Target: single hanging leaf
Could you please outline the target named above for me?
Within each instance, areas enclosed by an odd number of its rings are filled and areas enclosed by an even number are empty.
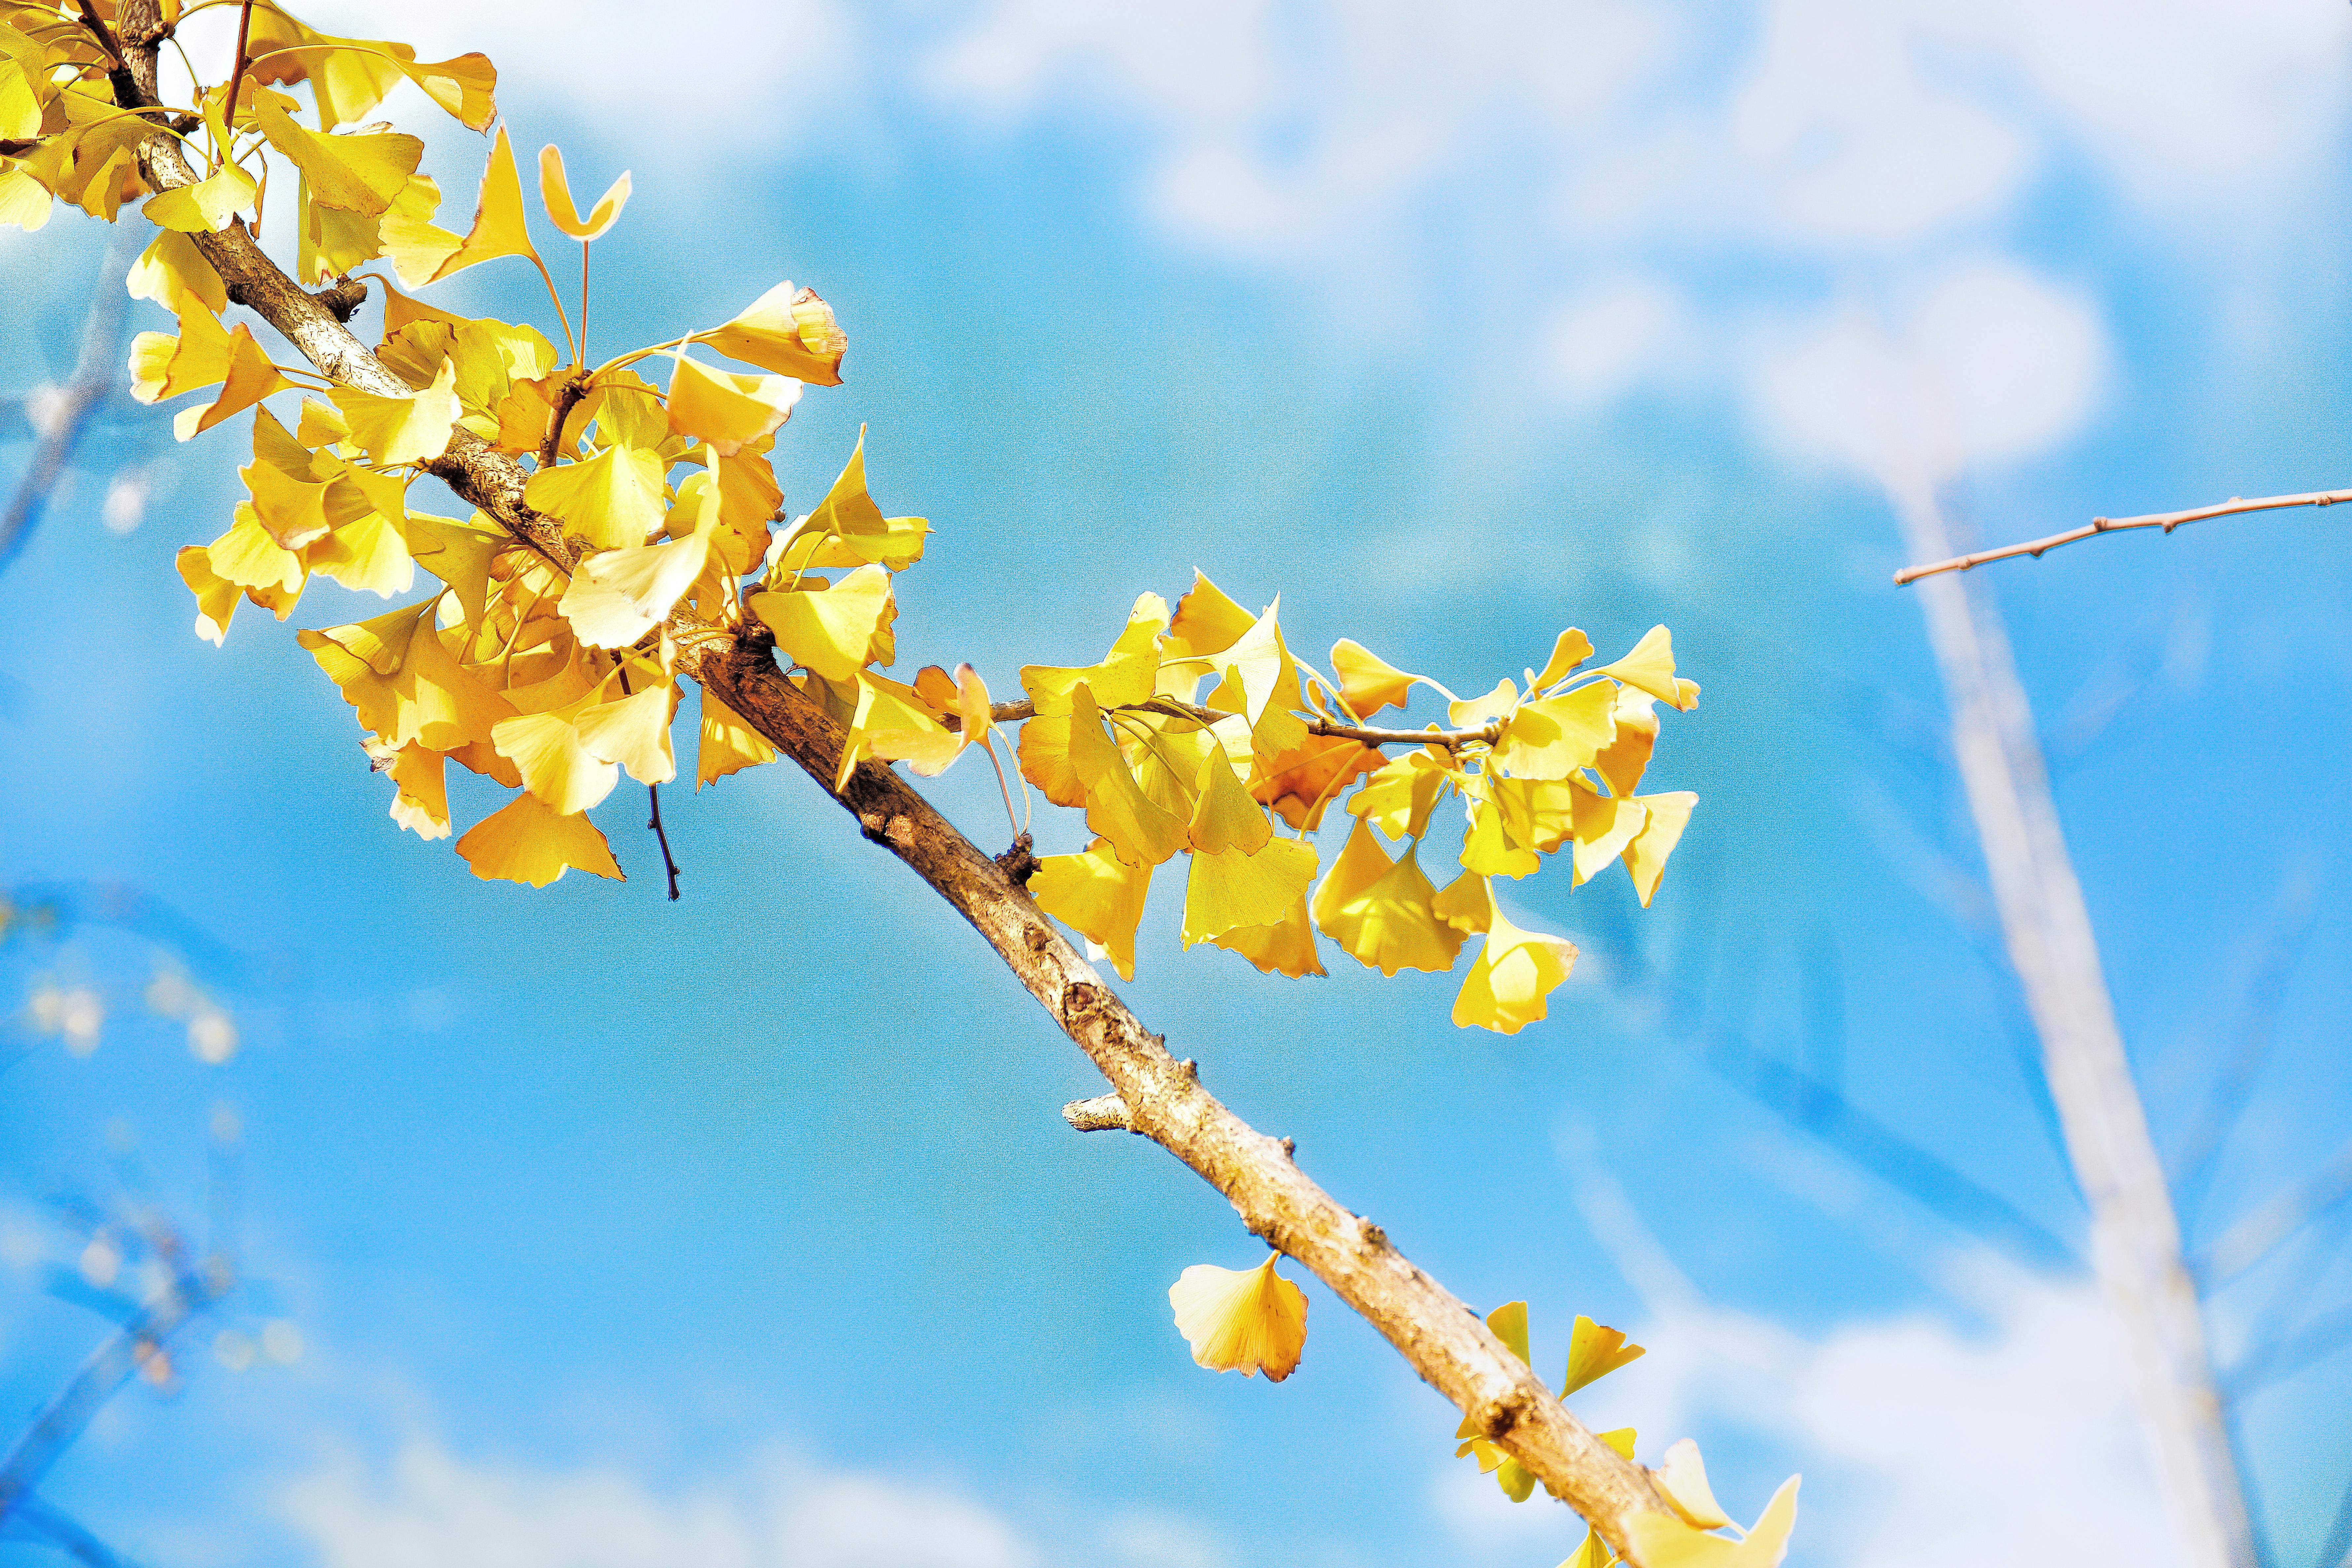
[[[1459,729],[1480,729],[1507,718],[1516,708],[1520,699],[1517,687],[1508,678],[1503,678],[1492,690],[1478,697],[1451,702],[1448,706],[1449,723]]]
[[[1154,682],[1160,661],[1160,639],[1170,620],[1165,603],[1157,594],[1139,595],[1118,637],[1100,663],[1087,667],[1024,666],[1019,673],[1022,683],[1039,714],[1049,716],[1070,712],[1075,689],[1083,684],[1099,707],[1129,707],[1147,702],[1154,694]]]
[[[138,402],[152,404],[226,379],[231,368],[233,337],[194,291],[183,291],[171,303],[181,325],[177,335],[143,331],[133,339],[130,356],[131,395]]]
[[[858,694],[856,712],[847,729],[835,790],[844,790],[857,762],[869,754],[886,761],[907,760],[918,773],[931,777],[945,770],[961,749],[961,738],[937,720],[915,689],[861,669],[854,673]]]
[[[1547,995],[1569,977],[1577,953],[1576,946],[1563,939],[1519,929],[1504,918],[1498,910],[1491,910],[1484,949],[1467,974],[1452,1010],[1452,1021],[1460,1027],[1478,1026],[1507,1035],[1545,1016]]]
[[[149,199],[142,208],[142,215],[162,228],[194,234],[223,230],[241,212],[251,213],[257,190],[254,178],[235,163],[224,163],[216,172],[193,184],[166,190]]]
[[[1237,929],[1265,926],[1281,921],[1314,880],[1318,863],[1315,846],[1299,840],[1274,837],[1254,856],[1234,847],[1216,854],[1196,851],[1192,856],[1181,934],[1186,948]]]
[[[778,754],[772,745],[730,708],[706,689],[700,695],[697,789],[746,768],[774,761]]]
[[[1315,922],[1358,961],[1391,977],[1401,967],[1440,973],[1451,968],[1464,942],[1464,935],[1438,918],[1432,906],[1435,889],[1419,867],[1413,846],[1391,864],[1370,828],[1359,819],[1339,861],[1315,897]]]
[[[1641,832],[1629,842],[1622,853],[1643,907],[1647,908],[1662,877],[1667,858],[1678,842],[1699,797],[1693,792],[1673,792],[1665,794],[1632,797],[1632,803],[1646,809],[1647,820]]]
[[[1731,1526],[1732,1521],[1712,1494],[1700,1452],[1695,1440],[1686,1437],[1671,1446],[1654,1474],[1656,1484],[1680,1516],[1696,1530],[1708,1531]]]
[[[1193,587],[1180,598],[1168,630],[1167,656],[1170,659],[1217,654],[1229,648],[1252,628],[1257,619],[1196,569]],[[1205,672],[1205,663],[1195,668]]]
[[[192,295],[215,317],[227,307],[226,289],[216,270],[202,256],[187,234],[163,229],[131,269],[126,280],[131,298],[151,300],[164,309],[177,310],[177,300],[184,294]]]
[[[1350,639],[1340,639],[1331,649],[1332,672],[1341,682],[1341,698],[1349,710],[1361,720],[1369,721],[1384,707],[1407,708],[1411,685],[1423,678],[1397,669]]]
[[[1272,829],[1263,810],[1243,786],[1223,748],[1212,748],[1203,768],[1198,798],[1187,832],[1188,847],[1201,853],[1218,854],[1234,847],[1249,856],[1264,848],[1272,837]]]
[[[174,438],[185,441],[276,393],[292,388],[293,384],[278,372],[245,325],[240,323],[229,333],[227,364],[221,393],[210,405],[184,408],[173,416]]]
[[[1469,823],[1458,858],[1465,868],[1484,876],[1529,877],[1541,866],[1533,847],[1534,827],[1526,783],[1486,775],[1475,782],[1486,798],[1469,802]]]
[[[1638,800],[1599,795],[1571,779],[1564,786],[1570,805],[1569,836],[1573,839],[1573,884],[1580,885],[1615,861],[1649,823],[1649,808]],[[1544,835],[1538,834],[1537,847],[1544,847]]]
[[[1631,685],[1620,687],[1612,715],[1616,739],[1597,754],[1592,764],[1615,796],[1632,795],[1638,787],[1654,752],[1660,727],[1654,709],[1655,698]]]
[[[667,396],[667,418],[671,430],[704,439],[719,457],[734,457],[744,446],[777,429],[788,417],[802,391],[802,383],[782,375],[740,375],[709,370],[687,358],[682,348],[674,356],[673,374]]]
[[[1670,630],[1663,625],[1653,627],[1628,655],[1601,668],[1599,672],[1637,688],[1678,709],[1687,711],[1696,708],[1701,691],[1697,683],[1675,678]]]
[[[389,814],[397,825],[428,841],[448,837],[453,828],[446,802],[445,754],[414,743],[393,753],[384,770],[397,786]]]
[[[1384,763],[1349,800],[1347,810],[1377,826],[1391,839],[1418,838],[1425,832],[1430,816],[1452,772],[1448,764],[1423,747]]]
[[[1177,1325],[1191,1345],[1196,1363],[1217,1372],[1241,1370],[1246,1377],[1263,1370],[1270,1382],[1283,1381],[1296,1370],[1303,1352],[1307,1305],[1303,1290],[1274,1271],[1281,1255],[1275,1252],[1255,1270],[1230,1270],[1206,1264],[1187,1268],[1169,1292]]]
[[[1791,1477],[1779,1489],[1753,1527],[1738,1541],[1700,1531],[1673,1513],[1639,1513],[1632,1519],[1628,1531],[1635,1554],[1645,1568],[1776,1568],[1783,1561],[1795,1520],[1800,1477]]]
[[[1122,981],[1133,980],[1135,931],[1146,901],[1153,867],[1133,867],[1117,854],[1108,839],[1097,837],[1087,849],[1076,854],[1044,857],[1027,887],[1040,908],[1080,934],[1112,963]]]
[[[1238,952],[1262,972],[1297,977],[1324,974],[1313,935],[1307,900],[1303,896],[1294,901],[1280,921],[1266,926],[1237,927],[1210,940],[1214,946]]]
[[[177,552],[176,567],[197,601],[196,635],[218,647],[222,645],[236,605],[243,598],[242,587],[217,575],[212,567],[207,548],[189,545]]]
[[[1598,1324],[1589,1317],[1580,1314],[1575,1320],[1571,1346],[1561,1395],[1562,1399],[1646,1353],[1644,1346],[1626,1343],[1626,1335],[1621,1331]]]
[[[508,255],[538,258],[530,237],[519,176],[507,130],[499,126],[480,187],[476,216],[469,231],[454,252],[436,268],[429,281],[437,281],[467,268]]]
[[[544,208],[560,230],[573,238],[586,243],[603,236],[617,219],[631,193],[631,175],[625,170],[597,202],[585,221],[579,216],[568,186],[562,153],[554,144],[547,144],[540,154],[541,188]]]
[[[589,753],[574,723],[584,703],[547,712],[527,713],[502,720],[492,727],[491,737],[495,750],[513,763],[527,789],[562,816],[570,816],[600,804],[617,784],[619,768]]]
[[[726,325],[697,337],[720,354],[803,382],[830,386],[842,384],[838,370],[845,350],[845,338],[828,306],[813,289],[797,289],[788,280],[775,287]]]
[[[560,879],[566,868],[577,868],[609,879],[625,880],[603,834],[583,815],[562,816],[528,792],[477,825],[457,842],[456,850],[483,879],[507,879],[541,888]]]

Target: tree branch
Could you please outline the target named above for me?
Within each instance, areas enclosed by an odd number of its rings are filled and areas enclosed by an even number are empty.
[[[63,475],[92,415],[119,380],[119,341],[128,299],[122,280],[137,253],[123,242],[133,230],[126,230],[110,243],[88,316],[75,373],[51,408],[30,462],[0,520],[0,571],[5,571],[35,527],[50,493]]]
[[[2033,541],[1904,568],[1893,574],[1895,585],[1906,585],[1922,578],[1947,572],[1964,572],[1985,563],[2021,555],[2039,557],[2050,549],[2105,533],[2155,527],[2168,533],[2184,523],[2238,513],[2305,506],[2324,507],[2352,500],[2352,488],[2247,500],[2236,497],[2226,502],[2182,510],[2116,519],[2095,518],[2088,525]]]
[[[1624,1553],[1633,1517],[1667,1509],[1646,1471],[1601,1442],[1465,1304],[1403,1257],[1377,1226],[1345,1209],[1296,1167],[1283,1142],[1258,1133],[1215,1100],[1141,1025],[1018,884],[886,765],[866,761],[836,792],[841,730],[775,666],[771,649],[711,627],[681,644],[676,668],[723,700],[856,817],[866,835],[898,857],[970,921],[1062,1029],[1096,1063],[1129,1110],[1133,1128],[1174,1153],[1231,1201],[1249,1230],[1299,1261],[1389,1339],[1420,1374]],[[240,224],[194,240],[234,289],[333,381],[399,396],[412,392],[320,304],[269,261]],[[462,429],[430,469],[516,538],[567,567],[574,557],[555,522],[522,504],[523,468]],[[169,136],[150,136],[140,156],[159,189],[194,179]],[[124,31],[136,37],[152,28],[156,0],[127,0]],[[132,57],[142,96],[152,101],[154,58],[152,43]],[[1385,737],[1422,744],[1436,732],[1392,731]]]
[[[1350,740],[1372,748],[1388,744],[1440,745],[1452,750],[1473,743],[1492,743],[1500,736],[1500,724],[1474,729],[1440,730],[1433,728],[1420,731],[1344,724],[1319,716],[1305,721],[1308,734]],[[1142,703],[1106,707],[1106,711],[1152,711],[1190,719],[1207,725],[1233,715],[1160,695]],[[1034,717],[1034,703],[1022,700],[991,704],[991,719],[997,722],[1015,722]],[[950,729],[961,729],[960,720],[950,714],[944,721]]]

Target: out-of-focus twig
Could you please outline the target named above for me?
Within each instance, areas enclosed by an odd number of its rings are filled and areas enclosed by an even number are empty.
[[[2227,502],[2176,511],[2114,519],[2097,518],[2083,527],[2017,544],[1969,553],[1901,569],[1893,575],[1896,585],[1906,585],[1928,576],[1949,572],[1964,572],[1989,562],[2022,555],[2037,557],[2055,547],[2105,533],[2156,527],[2168,533],[2186,522],[2258,510],[2307,506],[2323,507],[2352,500],[2352,489],[2267,497],[2254,500],[2233,498]]]
[[[85,321],[79,355],[71,379],[33,422],[41,429],[32,458],[0,518],[0,572],[9,565],[39,519],[49,496],[67,468],[93,413],[112,389],[121,373],[120,340],[128,300],[124,281],[142,235],[138,225],[122,224],[108,250]]]

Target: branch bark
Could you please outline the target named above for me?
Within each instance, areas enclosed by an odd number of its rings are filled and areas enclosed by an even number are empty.
[[[1249,1230],[1297,1260],[1388,1338],[1423,1378],[1626,1554],[1634,1516],[1667,1510],[1648,1472],[1601,1443],[1470,1309],[1399,1252],[1378,1226],[1345,1209],[1296,1167],[1285,1142],[1257,1132],[1203,1089],[1189,1063],[1181,1063],[1139,1022],[1018,884],[886,765],[862,762],[841,791],[833,788],[844,741],[838,727],[778,668],[768,647],[711,626],[681,642],[677,668],[731,707],[856,817],[866,836],[889,849],[967,919],[1060,1027],[1096,1064],[1127,1108],[1131,1126],[1181,1160],[1230,1200]],[[341,322],[272,263],[239,222],[194,239],[237,300],[254,309],[332,381],[394,396],[412,393]],[[557,523],[523,504],[524,468],[469,434],[459,430],[430,470],[519,540],[568,570],[574,557]],[[122,33],[148,42],[129,51],[138,108],[154,107],[156,0],[126,0]],[[142,146],[142,168],[159,190],[195,180],[172,138],[157,133]]]
[[[2101,517],[2082,527],[2021,543],[1956,556],[1898,570],[1893,576],[1895,585],[1906,585],[1926,577],[1949,572],[1964,572],[1988,562],[2022,555],[2038,557],[2050,549],[2105,533],[2156,527],[2167,533],[2187,522],[2259,510],[2306,506],[2324,507],[2352,500],[2352,489],[2283,495],[2252,500],[2232,497],[2228,502],[2169,512],[2114,519]]]

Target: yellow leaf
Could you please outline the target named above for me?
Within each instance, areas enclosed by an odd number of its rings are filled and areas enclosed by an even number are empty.
[[[1234,847],[1252,856],[1269,843],[1273,831],[1263,810],[1244,788],[1223,748],[1211,749],[1202,777],[1198,797],[1187,832],[1187,844],[1192,850],[1214,855]]]
[[[440,456],[448,445],[451,427],[457,419],[460,405],[455,392],[455,362],[445,358],[426,388],[404,397],[386,396],[346,387],[335,387],[329,395],[352,430],[352,439],[378,465],[392,467],[423,464]]]
[[[1518,704],[1519,694],[1514,682],[1504,677],[1491,691],[1475,698],[1450,702],[1448,708],[1449,722],[1456,728],[1470,729],[1483,728],[1507,717]]]
[[[562,464],[534,472],[525,485],[525,500],[531,508],[561,520],[566,533],[579,536],[602,550],[640,546],[663,521],[663,466],[656,452],[617,444],[583,461]]]
[[[1643,1513],[1633,1516],[1627,1529],[1635,1556],[1644,1568],[1777,1568],[1784,1558],[1795,1519],[1800,1477],[1791,1477],[1779,1489],[1753,1527],[1738,1541],[1703,1532],[1672,1513]]]
[[[1579,629],[1571,627],[1560,633],[1543,669],[1533,680],[1530,690],[1542,691],[1568,676],[1592,653],[1592,647],[1585,634]]]
[[[1028,887],[1039,907],[1079,933],[1111,960],[1121,980],[1133,980],[1135,933],[1147,897],[1153,868],[1131,866],[1117,854],[1108,839],[1097,837],[1087,849],[1079,853],[1042,858]]]
[[[797,591],[753,594],[747,605],[774,632],[779,649],[792,661],[832,680],[846,682],[877,656],[877,643],[887,637],[896,610],[888,571],[879,564],[860,566],[827,589],[820,581],[807,582]]]
[[[778,753],[772,745],[730,708],[706,689],[701,693],[698,756],[698,789],[745,768],[773,761]]]
[[[1361,720],[1370,720],[1385,706],[1402,708],[1407,707],[1411,685],[1423,678],[1396,669],[1351,639],[1340,639],[1331,649],[1332,670],[1341,683],[1341,697],[1349,710]]]
[[[372,512],[337,527],[306,552],[306,563],[314,574],[328,578],[354,592],[372,592],[387,598],[408,593],[415,584],[414,563],[398,528],[383,515]]]
[[[1267,925],[1235,928],[1210,940],[1213,945],[1240,953],[1262,972],[1281,973],[1290,977],[1324,974],[1312,932],[1307,903],[1303,896],[1294,901],[1281,921]]]
[[[615,222],[631,192],[630,173],[624,171],[603,195],[584,221],[578,215],[568,184],[562,154],[556,146],[549,143],[539,155],[541,199],[551,219],[567,236],[586,243],[601,237]]]
[[[1348,810],[1378,826],[1391,838],[1420,837],[1451,772],[1446,764],[1423,747],[1383,763],[1349,801]]]
[[[175,438],[184,442],[279,391],[290,389],[293,384],[279,374],[242,322],[229,333],[226,371],[222,390],[212,405],[182,409],[173,418]]]
[[[1570,806],[1569,836],[1574,842],[1572,884],[1581,884],[1613,862],[1648,823],[1648,808],[1638,800],[1601,796],[1574,780],[1552,787],[1565,789]],[[1539,832],[1535,842],[1539,849],[1546,847],[1544,836]]]
[[[1271,1383],[1286,1379],[1297,1368],[1303,1350],[1307,1306],[1304,1292],[1274,1271],[1281,1254],[1274,1253],[1255,1270],[1230,1270],[1207,1264],[1186,1268],[1169,1292],[1177,1324],[1190,1344],[1197,1364],[1217,1371],[1241,1370],[1246,1377],[1263,1370]]]
[[[320,135],[304,129],[279,107],[275,95],[264,93],[253,99],[254,118],[272,145],[299,168],[313,202],[370,216],[382,216],[404,188],[417,166],[425,145],[418,138],[392,132],[347,135]]]
[[[1487,798],[1470,803],[1470,821],[1458,858],[1465,868],[1485,877],[1506,876],[1517,879],[1532,875],[1541,865],[1531,845],[1533,824],[1525,807],[1529,796],[1524,783],[1487,776],[1479,783]]]
[[[1123,630],[1101,662],[1090,667],[1024,666],[1020,672],[1021,682],[1040,714],[1052,715],[1070,712],[1075,689],[1084,684],[1098,706],[1121,707],[1137,705],[1150,700],[1160,659],[1159,640],[1169,621],[1165,603],[1155,594],[1146,594],[1137,599]]]
[[[1353,778],[1381,768],[1386,760],[1379,750],[1345,738],[1309,735],[1293,749],[1264,763],[1262,777],[1250,787],[1251,797],[1272,805],[1293,828],[1318,829],[1326,810]]]
[[[389,814],[397,825],[428,841],[447,837],[452,830],[446,793],[445,754],[414,743],[394,752],[384,769],[397,787]]]
[[[220,577],[247,588],[299,595],[308,575],[299,556],[278,545],[259,522],[249,502],[239,502],[235,509],[233,527],[207,546],[210,566]]]
[[[1296,666],[1285,644],[1278,623],[1279,597],[1233,646],[1211,657],[1214,674],[1240,688],[1242,700],[1237,709],[1248,720],[1260,755],[1276,756],[1298,747],[1307,733],[1294,711],[1304,705]]]
[[[1068,716],[1067,764],[1084,793],[1087,826],[1093,832],[1110,840],[1121,858],[1135,866],[1156,865],[1172,857],[1185,843],[1186,823],[1143,795],[1119,750],[1104,732],[1102,719],[1089,688],[1081,682],[1072,692],[1072,710]],[[1280,918],[1279,903],[1262,916],[1228,921],[1220,931],[1233,924],[1263,924]]]
[[[230,371],[233,339],[197,294],[193,290],[181,292],[170,302],[182,329],[177,335],[142,331],[134,340],[131,357],[131,395],[141,403],[154,403],[225,379]]]
[[[131,298],[151,300],[168,310],[174,310],[181,294],[191,294],[215,316],[228,306],[225,288],[215,269],[203,258],[186,234],[167,230],[160,231],[131,268],[126,281]],[[0,207],[5,207],[5,197],[0,197]]]
[[[1299,840],[1274,837],[1255,856],[1235,848],[1214,854],[1195,851],[1192,856],[1181,934],[1186,948],[1238,929],[1279,923],[1313,881],[1318,864],[1314,845]]]
[[[1452,1021],[1460,1027],[1477,1026],[1507,1035],[1546,1016],[1547,994],[1568,978],[1578,951],[1563,939],[1521,930],[1492,910],[1484,948],[1466,976],[1452,1010]]]
[[[0,54],[0,140],[29,142],[40,136],[45,110],[35,83],[47,86],[47,72],[37,66],[29,73],[25,65],[10,55]],[[37,45],[33,52],[37,59],[39,53]],[[23,37],[11,29],[12,37]]]
[[[177,552],[176,567],[197,601],[196,635],[218,647],[222,645],[236,607],[243,594],[240,586],[214,574],[208,552],[204,546],[187,546]]]
[[[1696,1441],[1686,1437],[1669,1447],[1661,1465],[1654,1472],[1656,1485],[1684,1521],[1696,1529],[1707,1531],[1730,1526],[1732,1521],[1713,1495]]]
[[[782,375],[742,375],[709,370],[685,357],[682,348],[674,356],[674,369],[667,396],[667,418],[671,430],[703,438],[720,458],[736,456],[747,443],[772,433],[787,419],[802,391],[802,383]]]
[[[1601,668],[1600,672],[1637,688],[1678,709],[1687,710],[1696,708],[1700,689],[1696,683],[1675,678],[1670,630],[1661,624],[1645,634],[1628,655]]]
[[[324,504],[327,484],[304,482],[268,462],[258,462],[239,470],[251,494],[254,515],[273,540],[284,549],[297,551],[327,534],[329,528]]]
[[[1517,777],[1558,781],[1592,763],[1598,753],[1614,739],[1613,711],[1618,689],[1608,681],[1594,681],[1556,697],[1524,702],[1512,710],[1495,743],[1491,763]]]
[[[495,749],[512,762],[528,789],[561,815],[571,816],[601,803],[617,784],[619,768],[589,753],[573,721],[580,709],[574,708],[548,712],[519,714],[493,724],[490,734]]]
[[[1169,658],[1210,655],[1224,651],[1250,629],[1257,618],[1227,595],[1196,569],[1192,589],[1181,597],[1168,629],[1170,639],[1167,653]]]
[[[478,512],[468,523],[423,513],[405,512],[397,521],[412,558],[456,593],[468,626],[480,625],[487,604],[488,567],[493,557],[510,542]]]
[[[582,746],[593,758],[622,765],[633,779],[642,784],[656,784],[674,779],[677,772],[670,733],[676,694],[673,687],[666,683],[648,687],[616,700],[584,708],[573,721]]]
[[[469,862],[476,875],[485,879],[504,879],[542,887],[558,879],[567,868],[576,868],[613,879],[625,879],[602,833],[583,816],[560,814],[527,792],[477,825],[456,844],[457,852]]]
[[[1617,796],[1630,795],[1637,789],[1652,756],[1660,726],[1654,709],[1655,698],[1631,685],[1620,688],[1613,710],[1615,740],[1596,755],[1592,765]]]
[[[1559,1568],[1609,1568],[1615,1560],[1606,1543],[1597,1531],[1590,1529],[1584,1542]]]
[[[838,371],[846,342],[829,307],[813,289],[798,289],[788,280],[776,286],[723,327],[697,336],[718,353],[803,382],[828,386],[842,384]]]
[[[436,281],[476,264],[510,255],[538,258],[529,236],[519,176],[507,130],[499,126],[479,190],[477,212],[471,227],[457,249],[435,269],[429,281]]]
[[[677,603],[703,571],[718,518],[716,492],[706,489],[701,497],[700,518],[688,536],[672,542],[634,545],[602,552],[579,565],[558,606],[583,644],[593,647],[624,647],[633,644],[669,616]]]
[[[1391,977],[1402,967],[1439,973],[1451,968],[1464,942],[1464,935],[1438,918],[1433,907],[1434,889],[1419,867],[1413,847],[1391,864],[1370,827],[1360,818],[1355,825],[1340,858],[1316,894],[1313,908],[1316,923],[1358,961]]]
[[[438,184],[429,176],[415,174],[376,223],[380,254],[392,260],[400,279],[413,289],[429,283],[465,244],[461,237],[432,222],[442,202]],[[458,319],[397,292],[386,280],[383,285],[385,293],[384,332],[390,336],[415,319],[440,319],[455,323]]]
[[[1647,821],[1642,831],[1628,843],[1622,853],[1643,907],[1647,908],[1656,889],[1669,855],[1676,846],[1698,798],[1693,792],[1673,792],[1660,795],[1631,797],[1632,802],[1647,809]]]
[[[1580,1314],[1575,1320],[1570,1350],[1561,1395],[1563,1399],[1602,1376],[1645,1354],[1645,1346],[1628,1344],[1623,1331],[1598,1324],[1589,1317]]]
[[[771,583],[803,571],[878,563],[896,572],[920,559],[929,524],[922,518],[886,518],[869,495],[863,453],[864,426],[853,454],[824,500],[788,533],[779,535],[770,547]]]
[[[47,224],[52,209],[53,198],[50,191],[26,171],[13,167],[0,170],[0,226],[16,226],[26,232],[37,231]]]
[[[190,234],[214,232],[226,228],[239,212],[252,212],[257,190],[255,179],[236,163],[224,163],[216,172],[193,184],[163,191],[143,204],[142,214],[161,227]]]
[[[1466,870],[1433,900],[1433,912],[1457,931],[1466,935],[1486,931],[1491,922],[1495,907],[1487,879]]]
[[[854,673],[858,691],[857,707],[847,731],[835,789],[845,789],[856,763],[868,754],[888,761],[907,760],[920,775],[932,776],[945,770],[961,748],[961,738],[939,721],[912,688],[861,669]]]

